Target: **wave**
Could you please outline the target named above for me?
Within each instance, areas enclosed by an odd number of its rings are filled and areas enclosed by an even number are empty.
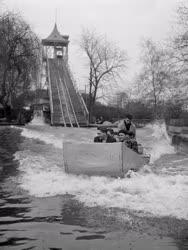
[[[88,142],[88,141],[92,142],[95,135],[96,131],[89,129],[68,128],[58,127],[58,128],[47,126],[49,125],[44,125],[42,121],[40,116],[38,121],[36,116],[36,119],[25,128],[23,128],[22,133],[23,136],[28,138],[39,139],[43,141],[48,144],[52,144],[58,148],[62,148],[62,144],[63,140],[72,142],[77,141]],[[175,154],[175,149],[171,144],[171,140],[167,133],[165,123],[155,122],[157,123],[147,125],[144,130],[146,131],[147,135],[147,139],[145,138],[146,136],[140,136],[140,140],[146,148],[145,152],[150,153],[151,157],[151,163],[153,163],[163,155],[166,154]],[[80,137],[79,135],[80,132]]]
[[[150,129],[151,133],[149,136],[150,136],[150,140],[148,143],[147,147],[151,148],[150,149],[149,152],[151,156],[151,160],[150,158],[151,163],[153,163],[163,155],[168,154],[173,154],[175,153],[175,149],[174,148],[171,144],[171,140],[167,133],[166,126],[164,122],[160,123],[161,122],[155,122],[157,123],[147,125],[146,128],[146,129]]]
[[[134,211],[140,212],[144,215],[167,216],[175,216],[173,217],[188,219],[187,204],[188,201],[187,190],[188,177],[180,175],[172,176],[160,176],[151,172],[146,174],[142,172],[138,173],[132,173],[130,178],[118,179],[103,177],[73,176],[64,172],[63,168],[50,161],[43,156],[35,156],[32,152],[27,150],[28,151],[17,152],[15,155],[16,159],[20,161],[20,168],[21,174],[19,179],[20,185],[23,189],[28,191],[30,195],[38,197],[45,197],[69,194],[74,195],[76,199],[88,206],[116,207],[124,209],[130,209]]]
[[[40,111],[35,111],[34,116],[30,123],[30,125],[34,125],[41,126],[45,125],[43,114],[43,111],[38,110]]]
[[[82,141],[91,140],[91,141],[97,130],[77,128],[58,128],[45,125],[36,125],[30,124],[22,130],[22,135],[28,138],[39,139],[50,145],[49,151],[44,154],[33,151],[31,146],[28,150],[25,150],[16,152],[15,157],[19,162],[19,166],[20,174],[19,181],[21,188],[28,191],[30,195],[38,197],[44,197],[69,194],[73,195],[78,200],[88,206],[116,207],[136,211],[143,215],[166,216],[175,216],[173,217],[188,219],[187,205],[188,201],[187,191],[188,176],[183,175],[176,173],[176,175],[155,174],[149,166],[145,166],[139,173],[130,173],[129,178],[118,179],[103,177],[76,176],[64,173],[63,164],[57,161],[57,157],[51,156],[55,147],[59,149],[59,154],[62,154],[62,140]],[[170,139],[167,134],[165,124],[159,124],[148,125],[137,133],[140,141],[144,143],[151,154],[151,159],[153,163],[164,154],[174,154],[174,149],[170,143]]]

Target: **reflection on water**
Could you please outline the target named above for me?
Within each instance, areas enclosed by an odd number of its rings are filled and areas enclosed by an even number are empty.
[[[115,207],[101,206],[96,203],[95,206],[87,206],[84,200],[93,195],[97,191],[97,186],[91,187],[87,179],[79,178],[80,183],[87,181],[88,194],[78,185],[76,195],[69,193],[64,193],[64,185],[68,185],[68,180],[71,181],[70,186],[76,184],[77,179],[64,180],[64,184],[57,181],[60,174],[60,170],[62,157],[60,148],[54,147],[36,139],[27,139],[20,136],[21,130],[1,127],[0,130],[0,141],[1,139],[0,154],[0,249],[14,249],[18,250],[31,249],[68,249],[78,249],[82,250],[87,249],[113,249],[151,250],[155,249],[166,250],[183,250],[188,248],[188,228],[186,219],[173,216],[155,216],[151,213],[141,210],[135,210],[125,206],[123,207],[113,206]],[[177,165],[182,165],[182,175],[185,175],[185,167],[187,161],[185,156],[171,154],[171,156],[165,155],[158,159],[153,169],[157,175],[161,174],[174,176]],[[98,184],[103,185],[104,199],[112,192],[116,195],[122,194],[129,195],[128,203],[132,198],[133,206],[136,198],[136,196],[141,195],[133,190],[133,186],[129,187],[119,180],[122,186],[115,185],[113,189],[109,180],[100,179]],[[31,196],[28,189],[23,189],[22,186],[26,173],[29,178],[33,178],[33,174],[38,175],[38,180],[32,188],[37,192],[42,193],[44,188],[48,194],[47,197],[41,197]],[[22,168],[19,161],[14,159],[14,154],[19,152],[22,156]],[[50,192],[54,187],[58,191],[57,195],[51,197]],[[79,191],[83,193],[82,200],[79,199]],[[51,181],[52,186],[47,185],[46,181]],[[87,133],[83,129],[82,134],[86,137]],[[45,174],[47,171],[49,174],[47,180]],[[54,137],[52,135],[50,140],[55,141]],[[100,199],[101,191],[95,195],[98,195]],[[181,178],[177,180],[182,185]],[[155,205],[155,200],[149,202]],[[56,146],[61,145],[59,144],[55,140]],[[183,204],[180,196],[180,205]],[[59,128],[55,133],[59,133]],[[134,180],[131,185],[135,185]],[[114,196],[114,202],[117,197]],[[174,171],[169,170],[170,167]],[[141,174],[140,177],[144,178]]]

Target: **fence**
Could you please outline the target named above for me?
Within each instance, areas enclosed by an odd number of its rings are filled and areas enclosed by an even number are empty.
[[[178,127],[184,126],[188,126],[188,118],[184,118],[180,119],[170,119],[167,123],[168,125],[173,126],[178,126],[176,127],[180,126]]]

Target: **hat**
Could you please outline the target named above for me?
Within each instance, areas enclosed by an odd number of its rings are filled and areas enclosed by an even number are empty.
[[[111,128],[107,128],[107,133],[108,131],[113,134],[114,132],[115,131]]]
[[[127,119],[132,120],[133,116],[130,114],[126,114],[125,118],[129,118]]]

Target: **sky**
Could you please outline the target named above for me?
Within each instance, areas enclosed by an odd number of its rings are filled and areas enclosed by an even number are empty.
[[[154,41],[159,42],[168,38],[171,34],[175,17],[175,12],[176,8],[181,1],[179,0],[3,0],[3,10],[9,10],[20,13],[41,39],[46,38],[51,32],[54,26],[55,20],[61,34],[67,34],[70,36],[69,55],[69,62],[75,79],[79,88],[83,90],[86,83],[87,85],[87,77],[86,62],[79,51],[78,44],[79,37],[83,28],[95,29],[97,33],[105,35],[107,40],[111,41],[122,49],[126,50],[129,57],[129,61],[128,68],[123,77],[123,81],[120,82],[120,88],[125,88],[130,85],[135,74],[138,70],[138,64],[141,40],[145,38],[150,38]]]

